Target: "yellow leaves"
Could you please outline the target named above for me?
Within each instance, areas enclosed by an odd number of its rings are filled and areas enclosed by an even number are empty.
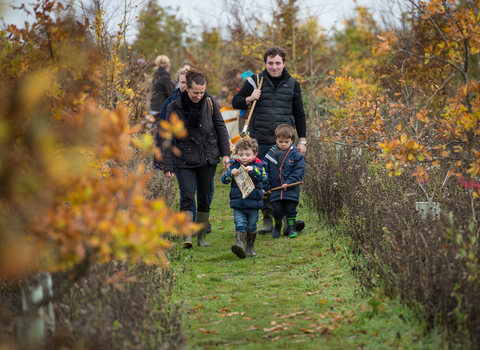
[[[21,94],[20,99],[25,102],[27,108],[32,108],[43,101],[43,100],[49,91],[52,87],[53,81],[53,76],[47,73],[37,73],[27,78],[24,82],[21,87]]]
[[[151,150],[154,144],[154,140],[152,135],[149,133],[141,135],[137,138],[133,139],[133,144],[138,148],[147,151],[147,150]]]

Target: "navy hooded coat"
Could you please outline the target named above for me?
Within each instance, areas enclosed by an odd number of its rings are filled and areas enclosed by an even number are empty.
[[[285,183],[290,184],[302,181],[305,173],[305,161],[303,156],[293,144],[289,148],[282,162],[280,163],[277,158],[275,151],[276,147],[272,147],[267,154],[264,159],[265,164],[268,177],[264,184],[265,192],[273,188],[282,186]],[[300,185],[290,187],[285,190],[277,190],[272,192],[270,199],[271,202],[282,200],[289,200],[299,202],[300,190]]]

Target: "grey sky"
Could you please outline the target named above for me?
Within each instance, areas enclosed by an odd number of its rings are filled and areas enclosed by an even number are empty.
[[[227,23],[223,9],[223,0],[158,0],[159,5],[163,7],[170,6],[173,8],[179,7],[180,17],[195,26],[201,27],[204,25],[216,27],[222,27]],[[301,7],[301,17],[306,17],[309,15],[317,15],[321,26],[327,30],[331,29],[333,25],[341,26],[343,18],[347,17],[352,14],[355,4],[370,7],[374,0],[298,0]],[[251,11],[267,20],[271,10],[273,1],[269,0],[245,0],[244,2],[247,11]],[[22,27],[25,20],[32,21],[31,17],[27,18],[22,11],[17,11],[8,10],[3,15],[6,24],[14,24]],[[14,5],[18,6],[22,3],[34,2],[36,0],[12,0]],[[110,0],[112,5],[117,4],[120,6],[125,2],[122,0]],[[138,6],[136,10],[138,12],[142,8],[142,1],[135,1]],[[130,40],[135,36],[135,29],[132,28],[129,34]],[[117,21],[121,22],[121,15]]]

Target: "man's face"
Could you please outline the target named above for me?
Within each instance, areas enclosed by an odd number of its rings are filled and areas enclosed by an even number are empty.
[[[192,86],[191,88],[187,87],[186,89],[188,94],[188,96],[192,102],[197,103],[201,100],[205,92],[205,85],[198,85],[194,82],[192,82]]]
[[[283,70],[285,66],[285,63],[279,55],[278,55],[274,57],[268,56],[266,62],[266,69],[268,73],[271,77],[280,77],[282,74]]]
[[[240,150],[237,152],[237,156],[240,161],[243,165],[246,165],[251,161],[257,156],[257,153],[254,153],[252,149],[248,149],[244,150]]]
[[[277,145],[280,150],[285,151],[291,145],[292,141],[290,138],[284,137],[279,137],[275,139],[277,140],[276,141]]]

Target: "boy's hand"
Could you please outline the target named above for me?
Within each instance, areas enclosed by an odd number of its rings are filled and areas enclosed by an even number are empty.
[[[253,170],[253,166],[247,166],[246,168],[247,172],[251,172]]]
[[[239,174],[239,170],[237,169],[233,169],[231,173],[233,176],[237,176]]]
[[[288,185],[289,184],[285,183],[282,185],[283,190],[286,190]]]

